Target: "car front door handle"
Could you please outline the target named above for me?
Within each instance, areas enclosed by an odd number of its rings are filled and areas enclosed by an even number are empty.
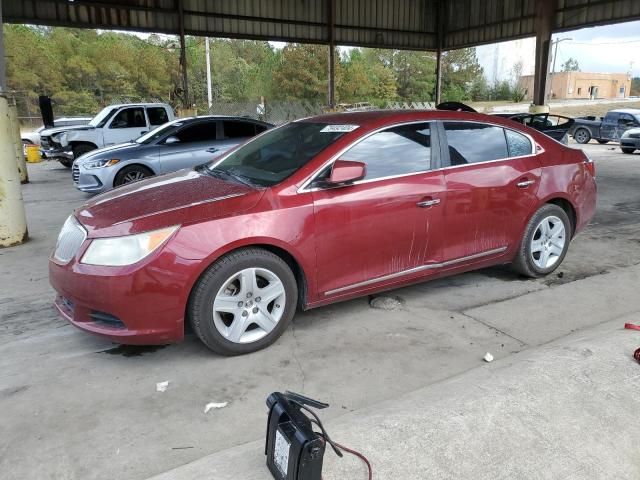
[[[416,205],[421,208],[429,208],[440,203],[440,199],[435,198],[437,199],[426,199],[419,202]]]
[[[143,131],[142,132],[141,130],[140,135],[143,135],[149,132],[145,130]]]
[[[535,183],[535,180],[523,180],[517,183],[517,187],[522,188],[526,188],[531,185]]]
[[[206,151],[210,153],[214,153],[218,151],[220,149],[213,147],[209,148]]]

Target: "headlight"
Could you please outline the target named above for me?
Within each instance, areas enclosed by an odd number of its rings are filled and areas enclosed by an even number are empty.
[[[108,167],[112,166],[120,162],[120,159],[104,159],[100,160],[89,161],[82,163],[82,167],[89,169]]]
[[[81,263],[94,265],[109,266],[121,266],[130,265],[141,260],[163,245],[168,238],[180,227],[178,225],[166,228],[139,234],[120,237],[94,239],[89,246],[82,258]]]

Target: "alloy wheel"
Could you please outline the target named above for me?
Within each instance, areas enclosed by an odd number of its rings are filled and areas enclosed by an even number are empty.
[[[587,143],[588,139],[588,134],[583,129],[579,130],[575,133],[575,140],[579,143]]]
[[[268,269],[260,268],[246,268],[234,274],[225,281],[213,301],[213,318],[215,327],[222,336],[233,343],[249,343],[257,341],[269,334],[276,326],[284,314],[286,298],[284,285],[277,275]]]
[[[566,241],[566,229],[561,219],[555,216],[548,216],[541,221],[536,228],[533,235],[530,247],[531,256],[535,265],[541,269],[547,269],[556,264],[563,253]]]
[[[146,177],[145,173],[141,171],[137,170],[136,171],[132,171],[127,173],[123,178],[123,184],[130,183],[141,180],[142,179]]]

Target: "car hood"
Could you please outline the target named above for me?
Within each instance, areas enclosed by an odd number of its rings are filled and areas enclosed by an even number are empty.
[[[112,158],[116,157],[118,155],[127,155],[133,151],[137,151],[144,145],[133,142],[129,142],[121,144],[113,145],[93,150],[83,155],[75,163],[81,163],[87,160],[92,160],[101,159],[105,157]]]
[[[73,126],[56,127],[42,130],[40,133],[41,136],[49,136],[63,132],[74,130],[91,130],[95,128],[95,127],[87,125],[71,125]]]
[[[632,134],[640,134],[640,128],[636,127],[625,130],[624,133],[622,135],[623,137],[627,137],[631,135]]]
[[[263,194],[264,190],[214,177],[195,169],[186,169],[120,187],[101,195],[97,196],[74,212],[77,219],[86,228],[89,237],[106,237],[133,234],[179,224],[193,223],[238,214],[255,206]]]

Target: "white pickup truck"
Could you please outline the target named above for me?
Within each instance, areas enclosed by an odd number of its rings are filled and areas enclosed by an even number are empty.
[[[103,109],[86,125],[47,129],[40,132],[41,146],[41,152],[44,157],[57,159],[65,166],[70,168],[75,158],[97,148],[128,142],[175,118],[173,110],[169,105],[162,103],[141,103],[137,104],[125,104],[111,105]]]

